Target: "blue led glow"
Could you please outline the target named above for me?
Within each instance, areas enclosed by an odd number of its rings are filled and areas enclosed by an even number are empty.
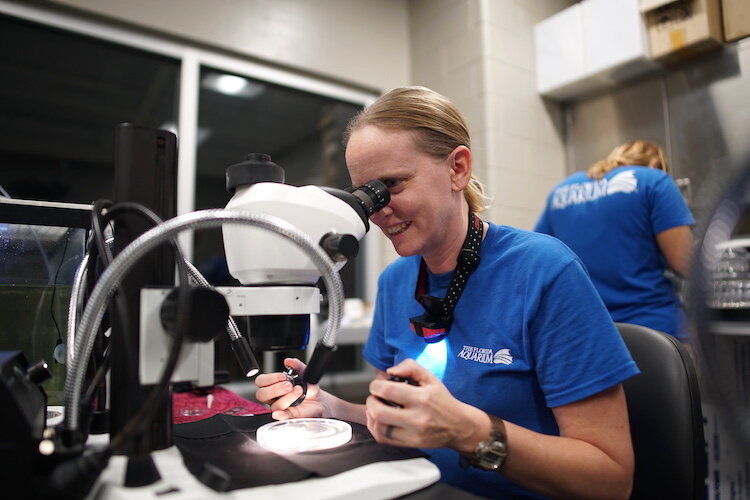
[[[438,342],[425,344],[424,350],[416,357],[416,362],[427,369],[442,381],[445,373],[447,362],[447,358],[449,350],[448,339],[444,338]]]

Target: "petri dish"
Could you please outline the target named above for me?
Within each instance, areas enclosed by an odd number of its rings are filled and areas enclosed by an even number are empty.
[[[352,437],[352,428],[350,424],[341,420],[321,418],[302,418],[272,422],[257,428],[256,438],[259,445],[268,450],[278,453],[296,453],[329,449],[348,443]]]

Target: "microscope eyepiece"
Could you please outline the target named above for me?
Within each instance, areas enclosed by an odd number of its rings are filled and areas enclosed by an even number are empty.
[[[369,231],[368,218],[386,206],[390,201],[390,194],[386,186],[382,181],[375,179],[355,188],[342,189],[320,186],[320,189],[340,199],[345,202],[358,214],[365,226],[365,231]]]
[[[375,179],[359,187],[352,190],[351,192],[356,198],[358,202],[363,209],[368,217],[385,207],[390,201],[390,194],[386,186],[382,181]]]

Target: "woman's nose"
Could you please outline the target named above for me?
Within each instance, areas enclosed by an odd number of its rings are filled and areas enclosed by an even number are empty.
[[[377,212],[373,214],[370,218],[371,222],[377,225],[387,217],[393,213],[390,203]]]

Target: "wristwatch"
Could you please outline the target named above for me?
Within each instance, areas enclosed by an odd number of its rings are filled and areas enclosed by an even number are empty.
[[[503,420],[495,417],[490,416],[492,426],[489,438],[479,443],[476,447],[473,454],[467,459],[472,466],[485,470],[494,471],[498,471],[506,458],[508,449],[505,428]]]

